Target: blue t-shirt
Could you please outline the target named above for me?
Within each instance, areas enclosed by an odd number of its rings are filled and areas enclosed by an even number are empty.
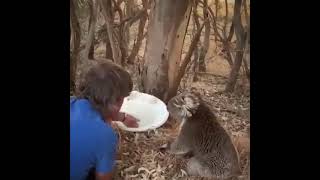
[[[92,106],[89,101],[84,99],[80,99],[70,98],[70,180],[81,180],[86,178],[91,168],[95,168],[96,172],[101,173],[108,173],[112,171],[116,156],[117,140],[118,142],[117,136],[111,126],[103,121],[101,116]]]

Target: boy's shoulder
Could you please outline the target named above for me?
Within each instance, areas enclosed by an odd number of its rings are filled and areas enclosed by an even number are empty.
[[[82,99],[77,99],[74,97],[70,97],[70,103],[71,122],[77,124],[77,128],[81,128],[81,133],[88,133],[97,138],[99,138],[96,140],[106,141],[106,139],[109,141],[117,141],[117,135],[115,131],[110,124],[105,123],[101,116],[91,105],[88,100]]]

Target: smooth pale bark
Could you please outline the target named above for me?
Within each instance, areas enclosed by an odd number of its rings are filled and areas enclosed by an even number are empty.
[[[166,102],[168,100],[170,88],[174,87],[175,80],[178,74],[178,70],[180,65],[181,55],[185,36],[189,20],[192,7],[192,3],[186,0],[155,0],[151,8],[150,22],[149,23],[146,47],[142,72],[141,84],[144,92],[154,95]]]

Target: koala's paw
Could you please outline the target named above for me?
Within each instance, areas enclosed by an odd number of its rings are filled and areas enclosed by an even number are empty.
[[[193,157],[194,157],[194,153],[191,151],[190,151],[183,155],[184,158],[189,159]]]
[[[159,147],[160,152],[164,153],[164,152],[168,151],[169,147],[170,149],[170,144],[168,143],[167,143],[163,144],[163,145]]]

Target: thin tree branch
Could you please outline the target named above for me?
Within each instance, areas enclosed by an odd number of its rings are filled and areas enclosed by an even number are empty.
[[[201,26],[198,30],[193,39],[190,46],[188,51],[183,61],[182,62],[180,67],[176,78],[175,79],[174,87],[173,89],[177,90],[182,78],[185,73],[186,68],[188,64],[191,60],[192,55],[194,50],[197,46],[198,42],[199,41],[201,36],[201,32],[205,24],[208,19],[201,25]]]
[[[129,17],[126,18],[121,21],[120,23],[116,24],[115,23],[115,27],[117,27],[125,24],[126,23],[130,24],[130,26],[137,21],[142,18],[147,11],[147,9],[143,9],[141,10],[133,16]]]
[[[183,77],[184,71],[188,63],[190,62],[193,52],[196,47],[199,40],[200,39],[202,30],[207,20],[206,20],[201,26],[198,30],[193,39],[190,46],[188,51],[184,59],[181,64],[178,75],[180,76],[182,75]]]
[[[91,0],[90,4],[92,5],[90,9],[90,18],[91,22],[89,22],[89,31],[86,44],[84,53],[84,57],[87,58],[89,57],[89,52],[91,47],[94,40],[94,35],[96,22],[97,14],[97,4],[95,0]]]
[[[147,20],[147,16],[148,16],[146,9],[143,14],[141,15],[143,15],[140,20],[138,29],[138,33],[136,41],[132,49],[131,53],[128,58],[128,63],[133,64],[134,62],[134,60],[139,51],[140,47],[142,43],[144,32],[144,28]],[[147,2],[148,1],[144,0],[143,1],[144,8],[146,8],[147,4]]]
[[[98,0],[102,8],[102,12],[105,19],[106,25],[107,30],[110,44],[111,46],[113,58],[114,61],[119,64],[121,63],[121,52],[119,47],[120,45],[118,44],[120,44],[117,40],[113,35],[114,31],[113,24],[112,11],[110,6],[104,4],[102,0]],[[110,0],[108,0],[109,2],[110,4]]]
[[[227,37],[226,29],[228,22],[228,13],[229,15],[228,6],[228,0],[225,0],[225,14],[226,12],[225,16],[223,30],[224,39],[228,38]]]
[[[212,24],[213,28],[216,33],[217,37],[218,35],[218,40],[223,41],[223,37],[222,36],[219,32],[217,28],[217,24],[216,17],[213,12],[211,8],[211,7],[208,6],[209,13],[213,21]],[[201,1],[198,2],[202,3],[203,5],[205,4]]]
[[[249,18],[247,6],[247,0],[243,0],[244,11],[245,15],[246,22],[248,25],[249,21]]]

